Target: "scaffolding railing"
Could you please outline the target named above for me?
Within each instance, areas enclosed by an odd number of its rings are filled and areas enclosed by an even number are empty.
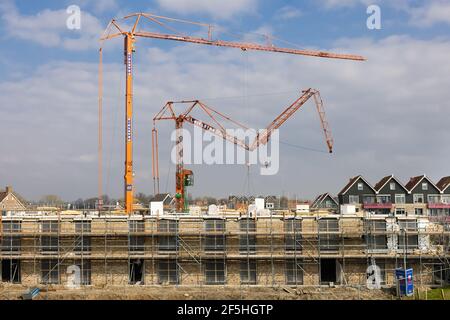
[[[362,265],[385,260],[393,261],[396,268],[407,253],[409,261],[420,261],[420,274],[429,274],[428,266],[435,264],[449,266],[449,241],[450,231],[445,224],[430,223],[424,228],[413,228],[402,233],[402,229],[391,227],[398,221],[378,218],[326,216],[290,214],[259,217],[227,215],[207,216],[166,215],[158,216],[64,216],[59,214],[48,216],[13,216],[3,217],[0,232],[2,243],[0,255],[2,260],[21,261],[33,266],[26,272],[35,279],[46,278],[41,274],[37,276],[41,260],[56,259],[59,263],[48,270],[48,274],[58,268],[58,275],[62,270],[62,266],[73,261],[80,261],[83,275],[86,261],[94,265],[99,275],[100,262],[104,263],[104,283],[114,283],[112,270],[118,261],[128,261],[128,268],[121,269],[125,280],[135,272],[130,263],[138,258],[143,261],[142,272],[150,278],[142,279],[142,283],[158,283],[158,260],[176,260],[176,284],[185,283],[203,286],[208,275],[204,265],[210,261],[223,261],[226,276],[228,263],[238,264],[232,277],[239,278],[241,271],[247,280],[238,284],[251,286],[254,273],[258,284],[262,282],[272,286],[282,283],[279,267],[293,261],[295,279],[310,277],[318,280],[312,282],[320,286],[322,259],[335,259],[341,276],[335,281],[343,286],[351,283],[347,263],[349,259],[357,260]],[[52,220],[58,223],[57,235],[58,241],[57,250],[50,252],[42,252],[42,238],[56,235],[55,233],[42,230],[42,221]],[[175,250],[160,250],[161,237],[174,237],[176,241]],[[219,248],[206,250],[206,237],[221,239]],[[175,230],[157,228],[160,223],[167,220],[178,221]],[[206,230],[205,220],[223,221],[223,227]],[[142,246],[137,250],[132,250],[132,239],[142,239]],[[284,284],[303,285],[304,281],[291,281],[286,272]],[[80,245],[84,245],[84,238],[90,238],[89,249],[75,250]],[[142,227],[130,228],[130,221],[140,221]],[[11,262],[10,278],[16,278],[14,267]],[[253,261],[263,264],[263,268],[253,268]],[[249,246],[255,238],[252,250],[243,248],[243,244]],[[81,232],[77,231],[76,224],[82,221]],[[412,242],[402,241],[402,237],[411,237]],[[249,227],[249,220],[255,227]],[[83,226],[89,223],[89,229]],[[247,223],[240,223],[246,219]]]

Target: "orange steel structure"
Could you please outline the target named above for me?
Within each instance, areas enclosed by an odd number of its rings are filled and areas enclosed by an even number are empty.
[[[119,37],[124,37],[124,61],[126,68],[125,123],[125,170],[124,179],[125,209],[126,213],[131,214],[133,210],[133,116],[133,54],[135,51],[135,42],[137,37],[186,42],[207,45],[233,48],[237,48],[243,50],[252,50],[283,53],[327,58],[363,61],[364,57],[356,55],[330,53],[321,51],[305,50],[276,47],[272,45],[262,45],[254,43],[250,43],[230,41],[225,41],[217,39],[213,39],[213,34],[214,26],[207,24],[177,19],[146,13],[135,13],[124,17],[122,26],[117,20],[113,19],[110,21],[101,39],[101,44],[105,41]],[[169,22],[174,22],[192,25],[207,29],[207,37],[203,38],[196,36],[190,36],[176,30],[167,24]],[[144,20],[165,29],[170,33],[162,33],[138,30]],[[101,106],[102,100],[99,96],[99,109],[101,112]],[[102,60],[102,45],[100,51],[100,64]],[[102,194],[99,194],[99,205],[101,202]],[[102,82],[102,74],[98,77]],[[99,171],[99,181],[102,175]],[[99,129],[101,132],[101,126],[99,123]],[[99,152],[101,152],[101,146],[99,146]],[[99,186],[99,192],[101,192],[101,186]],[[101,89],[98,94],[101,95]],[[101,162],[99,166],[101,171]],[[100,137],[98,142],[101,143]]]
[[[176,200],[176,211],[181,212],[186,210],[186,196],[185,187],[193,184],[193,171],[184,169],[183,156],[183,137],[182,133],[183,123],[187,122],[249,151],[253,151],[261,145],[267,144],[274,130],[278,129],[284,123],[313,96],[329,152],[332,153],[333,147],[333,140],[329,126],[325,117],[325,113],[322,100],[319,91],[310,88],[303,91],[301,96],[297,99],[278,116],[260,133],[255,131],[255,140],[251,143],[247,144],[245,140],[239,138],[228,133],[223,122],[227,121],[232,123],[241,129],[250,130],[248,127],[215,110],[198,100],[173,102],[168,102],[153,119],[152,140],[152,173],[155,193],[159,193],[158,133],[156,127],[156,121],[165,120],[172,120],[175,122],[176,134],[176,170],[175,179],[176,192],[175,196]],[[202,111],[211,119],[215,126],[196,118],[191,115],[194,110],[198,110]],[[189,104],[185,111],[177,115],[175,111],[174,104]]]

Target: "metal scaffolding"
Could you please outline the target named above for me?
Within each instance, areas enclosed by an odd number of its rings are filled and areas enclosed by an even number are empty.
[[[406,263],[414,268],[416,281],[422,285],[441,285],[448,281],[449,269],[449,239],[450,231],[447,223],[428,222],[425,227],[418,227],[417,219],[402,220],[398,218],[373,216],[344,216],[322,213],[299,214],[287,212],[262,216],[255,216],[223,212],[214,216],[208,215],[167,214],[155,216],[145,215],[98,215],[91,213],[76,215],[55,214],[45,215],[34,214],[2,216],[1,241],[2,281],[27,285],[63,286],[71,281],[70,266],[78,266],[82,286],[136,285],[151,286],[165,285],[202,287],[211,285],[243,287],[255,286],[276,287],[285,286],[290,287],[335,285],[342,286],[364,286],[367,279],[366,270],[370,264],[378,264],[383,272],[383,285],[393,285],[393,271]]]

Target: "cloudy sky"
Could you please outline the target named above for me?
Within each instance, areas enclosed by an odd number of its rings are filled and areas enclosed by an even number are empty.
[[[412,176],[425,173],[435,181],[450,173],[449,123],[450,79],[450,0],[411,1],[317,0],[293,1],[232,0],[156,0],[152,1],[90,0],[49,1],[2,0],[0,4],[0,147],[0,185],[11,185],[27,199],[37,199],[46,194],[57,194],[67,200],[96,196],[97,189],[97,142],[98,38],[112,17],[119,18],[133,12],[148,12],[217,25],[215,38],[239,41],[265,41],[261,34],[268,34],[279,40],[272,40],[274,45],[358,54],[367,57],[366,63],[226,49],[147,39],[137,39],[135,59],[135,136],[134,157],[136,190],[152,194],[151,159],[151,133],[153,117],[167,100],[200,99],[237,120],[257,128],[264,127],[299,95],[302,89],[311,87],[320,90],[335,142],[335,154],[328,154],[314,106],[311,101],[280,129],[280,170],[276,176],[259,176],[259,166],[250,166],[250,191],[255,194],[275,194],[308,199],[322,192],[337,193],[352,175],[362,174],[374,184],[384,175],[394,174],[405,182]],[[122,41],[117,39],[104,44],[104,171],[103,188],[111,197],[121,197],[123,188],[124,76]],[[247,193],[247,167],[238,165],[193,165],[196,185],[189,191],[195,196],[207,195],[222,196]],[[159,123],[160,140],[161,190],[172,192],[174,167],[170,160],[172,123]],[[374,3],[381,7],[381,30],[369,30],[366,25],[368,5]],[[82,13],[80,30],[68,30],[66,7],[78,4]],[[172,24],[178,29],[202,36],[205,31]],[[142,29],[160,31],[147,23]]]

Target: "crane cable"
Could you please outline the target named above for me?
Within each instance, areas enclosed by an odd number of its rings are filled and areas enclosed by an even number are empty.
[[[244,103],[244,110],[246,110],[247,116],[248,119],[250,115],[250,113],[248,107],[248,76],[249,62],[249,58],[246,50],[243,50],[244,63],[243,90],[243,96],[242,96]],[[251,191],[254,190],[254,189],[251,182],[251,172],[250,167],[251,165],[249,160],[246,165],[246,172],[247,170],[244,180],[244,192],[242,193],[247,194],[248,198],[251,194]],[[247,155],[250,157],[250,154]]]
[[[107,164],[106,173],[106,181],[104,190],[103,188],[103,139],[103,77],[103,47],[100,47],[99,52],[99,67],[98,71],[99,75],[98,77],[99,81],[98,102],[98,171],[98,196],[100,200],[103,196],[103,190],[105,195],[109,195],[110,189],[111,165],[113,156],[114,148],[114,141],[116,136],[117,130],[118,108],[114,108],[113,119],[113,128],[108,156],[106,160]],[[116,91],[120,94],[122,87],[119,81],[119,90]],[[119,97],[118,99],[115,101],[119,101]]]
[[[102,169],[103,141],[102,137],[103,125],[102,121],[103,115],[103,49],[100,45],[99,54],[98,82],[99,89],[98,90],[98,190],[99,210],[100,212],[100,201],[103,197],[102,186]]]
[[[169,162],[168,160],[169,165],[166,179],[165,188],[165,193],[169,193],[168,192],[169,179],[171,174],[171,170],[173,165],[171,157],[171,153],[169,149]],[[173,148],[175,143],[172,143],[172,148]]]
[[[112,109],[114,110],[113,117],[113,130],[111,135],[111,139],[109,153],[107,161],[106,178],[106,183],[105,190],[108,194],[110,190],[111,165],[114,152],[114,146],[119,146],[113,142],[116,140],[117,128],[118,117],[119,107],[116,107]],[[120,92],[122,92],[122,85],[120,81],[119,82],[119,88],[117,91],[119,96],[120,96]],[[117,97],[119,98],[118,99],[114,101],[119,101],[121,97]]]

